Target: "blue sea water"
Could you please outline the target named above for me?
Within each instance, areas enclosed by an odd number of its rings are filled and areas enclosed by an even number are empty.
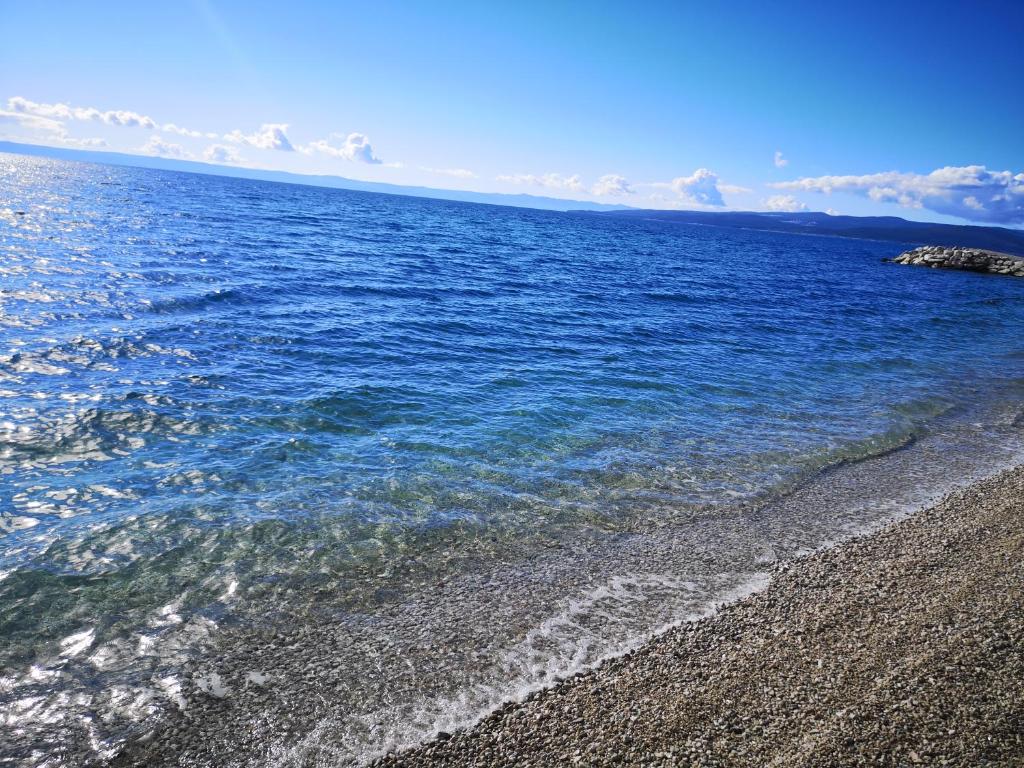
[[[543,566],[544,577],[482,642],[498,656],[528,637],[533,655],[546,647],[531,634],[552,615],[576,617],[610,593],[621,611],[599,610],[603,639],[637,636],[679,616],[623,607],[640,586],[695,592],[687,610],[736,585],[714,567],[668,582],[664,563],[635,575],[645,541],[697,541],[705,527],[791,494],[831,469],[882,456],[944,431],[977,428],[969,452],[950,443],[928,459],[963,463],[1013,427],[1024,381],[1024,282],[987,276],[922,270],[881,263],[905,248],[899,244],[669,224],[599,215],[547,212],[0,155],[0,721],[7,727],[0,754],[33,765],[83,743],[100,757],[112,754],[120,739],[183,708],[197,689],[219,699],[215,680],[185,671],[268,626],[362,627],[423,599],[439,605],[446,586],[479,578],[530,581]],[[808,534],[811,517],[777,518],[773,548],[787,536],[811,546],[857,525],[863,499],[845,498],[852,513]],[[449,717],[460,691],[511,672],[489,661],[487,669],[444,690]],[[722,531],[706,539],[730,559],[761,543]],[[552,638],[538,669],[590,660]],[[571,563],[632,546],[629,574],[607,557],[580,577]],[[395,692],[376,682],[356,699],[395,702]],[[361,680],[365,656],[351,656],[338,675]],[[396,735],[358,735],[357,757]],[[310,714],[310,722],[339,721],[339,703]],[[555,552],[576,553],[555,567]]]

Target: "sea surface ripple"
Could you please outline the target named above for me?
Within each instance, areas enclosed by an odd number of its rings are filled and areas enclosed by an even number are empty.
[[[896,267],[880,261],[904,249],[899,244],[680,225],[588,214],[551,212],[0,155],[0,726],[0,757],[25,765],[77,764],[82,754],[100,760],[206,697],[214,703],[274,679],[269,657],[217,677],[215,661],[296,626],[349,638],[333,655],[333,691],[293,728],[275,730],[277,703],[253,699],[245,709],[266,727],[256,742],[279,763],[321,752],[339,763],[422,737],[564,672],[588,664],[739,589],[783,552],[813,546],[882,517],[865,499],[884,483],[848,483],[841,516],[769,511],[826,472],[923,446],[966,471],[1008,455],[1024,384],[1024,281]],[[384,630],[395,647],[433,623],[463,628],[462,650],[417,657],[373,645]],[[884,476],[919,478],[905,461]],[[399,684],[403,658],[419,674]]]

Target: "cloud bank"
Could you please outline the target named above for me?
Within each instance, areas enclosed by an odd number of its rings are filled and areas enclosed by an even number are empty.
[[[50,118],[7,110],[0,110],[0,122],[16,124],[34,130],[59,136],[63,136],[66,132],[64,126],[60,121]]]
[[[108,146],[106,140],[99,138],[78,138],[69,136],[64,124],[58,120],[29,113],[0,110],[0,124],[14,124],[22,128],[47,134],[47,140],[56,141],[66,145],[90,148],[96,148]]]
[[[959,167],[944,167],[927,174],[904,173],[895,171],[865,175],[825,176],[773,183],[769,186],[784,190],[806,191],[830,194],[834,191],[849,192],[865,196],[876,202],[896,203],[907,208],[924,209],[973,221],[1014,225],[1024,224],[1024,174],[1010,171],[989,171],[985,166],[974,165]]]
[[[222,136],[217,133],[199,131],[170,122],[159,124],[151,117],[129,110],[102,110],[92,107],[77,107],[62,103],[39,103],[17,95],[8,99],[6,110],[0,109],[0,123],[13,123],[30,130],[48,134],[50,139],[81,146],[106,146],[104,139],[82,139],[69,137],[66,125],[68,121],[92,121],[114,126],[143,128],[192,139],[219,139],[230,144],[258,149],[291,152],[298,150],[307,155],[316,153],[369,164],[382,164],[367,137],[359,133],[350,133],[345,136],[331,135],[342,140],[340,147],[323,139],[298,148],[293,145],[287,134],[288,123],[265,123],[256,131],[249,133],[236,129]],[[192,156],[183,146],[155,138],[136,150],[147,154],[174,157]],[[203,158],[220,163],[238,163],[241,159],[235,150],[223,144],[213,144],[203,151]],[[465,178],[475,178],[475,174],[464,169],[430,169],[434,172]]]
[[[57,120],[98,121],[109,125],[157,129],[157,124],[152,118],[132,111],[120,110],[110,110],[104,111],[91,107],[74,107],[61,103],[51,104],[39,103],[18,96],[8,99],[8,109],[12,112]]]
[[[535,186],[555,190],[562,190],[578,193],[589,193],[596,197],[607,196],[622,196],[635,194],[635,190],[624,176],[617,174],[604,174],[588,189],[579,174],[567,175],[556,173],[538,174],[516,174],[500,175],[495,178],[499,181],[518,185]]]
[[[584,192],[585,188],[579,175],[566,176],[556,173],[549,173],[544,175],[522,174],[500,175],[496,177],[498,181],[520,185],[527,185],[553,189],[560,189],[578,192]]]
[[[103,110],[93,107],[81,107],[60,103],[41,103],[32,101],[20,96],[8,98],[7,111],[0,110],[0,116],[17,116],[23,126],[58,136],[64,143],[82,146],[106,146],[106,140],[68,138],[65,125],[68,121],[97,122],[112,126],[157,130],[191,138],[216,138],[216,134],[202,132],[182,127],[172,123],[159,124],[151,117],[129,110]]]
[[[29,130],[47,134],[49,139],[79,146],[107,146],[104,139],[71,138],[65,125],[70,121],[99,122],[107,125],[148,129],[191,139],[221,140],[230,144],[258,149],[290,152],[299,151],[307,155],[317,153],[368,164],[384,164],[375,154],[369,139],[362,133],[332,134],[331,138],[342,139],[340,146],[326,140],[316,141],[304,146],[294,146],[287,134],[289,125],[285,123],[265,123],[256,131],[249,133],[236,129],[224,135],[196,130],[170,122],[160,124],[150,117],[130,110],[102,110],[92,107],[79,107],[61,103],[39,103],[17,95],[8,99],[6,110],[0,109],[0,123],[12,123]],[[155,137],[134,151],[170,157],[192,157],[191,153],[183,146]],[[233,148],[218,143],[207,147],[202,154],[206,160],[219,163],[237,163],[242,160]],[[456,169],[426,169],[434,172],[461,178],[476,178],[470,170]],[[391,163],[388,167],[401,167],[401,163]]]
[[[181,127],[173,123],[166,123],[161,128],[162,131],[179,135],[191,138],[200,138],[205,135],[208,138],[216,138],[217,135],[212,133],[204,134],[199,131]]]

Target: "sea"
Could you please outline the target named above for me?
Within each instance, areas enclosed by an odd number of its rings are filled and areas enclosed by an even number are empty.
[[[470,723],[501,705],[637,647],[645,638],[761,588],[781,561],[879,527],[959,485],[1021,460],[1024,437],[1024,280],[886,264],[910,244],[678,224],[594,213],[544,211],[0,154],[0,764],[19,766],[105,765],[136,753],[170,765],[353,765]]]

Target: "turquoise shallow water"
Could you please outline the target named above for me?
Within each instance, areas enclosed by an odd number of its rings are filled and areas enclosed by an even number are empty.
[[[447,202],[0,155],[0,638],[0,707],[8,723],[66,735],[61,715],[83,691],[150,690],[113,719],[96,718],[94,741],[116,736],[138,713],[176,702],[175,671],[223,630],[242,632],[286,618],[324,623],[373,613],[418,590],[585,542],[709,520],[799,487],[827,467],[885,453],[929,434],[935,421],[1017,400],[1024,371],[1024,283],[987,276],[926,271],[881,263],[904,248],[890,243],[743,231]],[[10,754],[32,761],[28,736]]]

